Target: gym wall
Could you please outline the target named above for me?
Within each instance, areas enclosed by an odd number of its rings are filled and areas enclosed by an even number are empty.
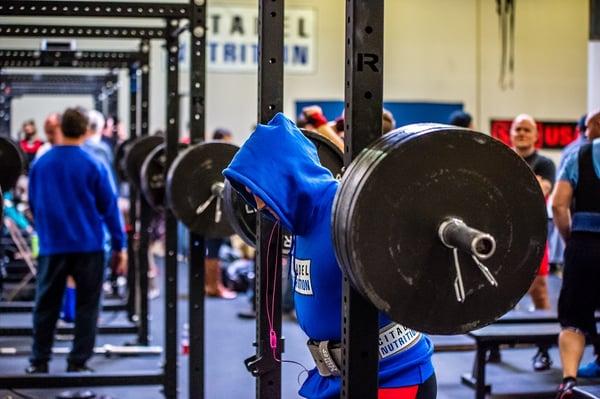
[[[492,0],[387,0],[386,4],[385,35],[385,81],[384,96],[387,101],[404,101],[463,102],[465,109],[474,115],[476,126],[483,131],[488,131],[490,118],[509,118],[524,111],[544,120],[576,120],[586,109],[587,88],[588,18],[588,0],[529,0],[516,2],[514,88],[503,90],[499,87],[501,48],[496,2]],[[286,7],[314,8],[316,17],[316,66],[314,74],[287,74],[285,80],[285,111],[293,116],[295,102],[306,99],[343,100],[344,58],[344,1],[286,0]],[[227,127],[233,130],[237,142],[244,141],[256,119],[256,74],[251,72],[237,73],[209,72],[207,86],[207,132],[217,127]],[[165,111],[165,53],[157,40],[152,48],[150,131],[164,127]],[[78,40],[78,49],[109,49],[134,50],[136,45],[127,41],[96,40]],[[2,39],[4,48],[39,48],[39,41],[29,39]],[[182,65],[182,129],[186,129],[188,120],[186,86],[189,76]],[[256,0],[212,0],[208,3],[217,6],[231,5],[256,7]],[[147,21],[122,19],[114,24],[148,25]],[[122,93],[121,106],[123,119],[127,120],[126,93]],[[27,18],[10,18],[11,22],[41,23]],[[66,20],[48,18],[46,23],[61,23]],[[110,20],[99,20],[97,24],[113,24]],[[37,112],[46,113],[55,110],[50,108]]]

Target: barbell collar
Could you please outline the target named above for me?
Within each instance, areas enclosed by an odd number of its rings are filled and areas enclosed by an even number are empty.
[[[496,248],[496,240],[492,235],[480,231],[469,226],[461,220],[457,218],[446,218],[440,225],[438,229],[438,234],[442,243],[449,248],[455,248],[476,257],[481,260],[488,259],[494,255]]]
[[[223,197],[224,186],[224,182],[214,182],[211,187],[211,194],[219,197]]]

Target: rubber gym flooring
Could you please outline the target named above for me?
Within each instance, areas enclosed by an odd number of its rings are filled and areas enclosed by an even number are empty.
[[[243,360],[253,354],[254,321],[237,319],[236,313],[248,306],[248,301],[243,295],[232,301],[206,299],[207,318],[206,323],[206,398],[213,399],[254,399],[254,379],[244,367]],[[553,398],[552,392],[560,380],[559,360],[556,348],[550,350],[555,366],[549,371],[535,374],[531,369],[531,360],[536,348],[502,349],[502,364],[487,366],[487,379],[492,385],[493,398]],[[438,381],[438,399],[461,399],[474,397],[474,391],[460,384],[460,375],[471,370],[474,352],[435,353],[434,360]],[[98,372],[107,371],[156,370],[162,361],[161,356],[108,358],[96,355],[88,364]],[[285,352],[284,359],[296,361],[309,368],[313,366],[305,346],[306,338],[295,322],[284,319]],[[159,387],[114,387],[92,389],[99,397],[129,399],[163,399]],[[282,398],[297,398],[302,369],[296,365],[287,363],[283,365]],[[152,345],[163,345],[163,296],[151,301],[151,323]],[[179,272],[179,314],[180,336],[187,314],[187,268],[180,263]],[[52,398],[65,389],[49,390],[31,390],[23,389],[16,392],[0,391],[0,398]],[[20,372],[28,365],[26,356],[1,356],[0,361],[0,374],[12,374]],[[31,315],[27,314],[1,314],[0,321],[1,326],[30,326]],[[187,398],[187,356],[179,355],[179,398]],[[30,345],[31,340],[27,338],[0,337],[0,347]],[[97,345],[108,343],[120,345],[133,338],[129,336],[98,336]],[[51,370],[64,371],[66,363],[64,355],[54,359],[50,365]],[[116,323],[123,320],[121,316],[115,317],[109,313],[103,313],[102,318],[105,322]],[[556,298],[560,281],[554,277],[551,281],[551,297]],[[592,358],[591,348],[587,347],[584,362]],[[530,304],[525,298],[519,306],[526,307]],[[67,346],[67,342],[57,342],[58,345]]]

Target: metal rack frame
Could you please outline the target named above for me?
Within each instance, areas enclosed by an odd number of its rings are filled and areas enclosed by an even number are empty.
[[[136,79],[138,90],[141,85],[141,98],[136,101],[141,109],[142,119],[132,124],[132,133],[148,134],[148,55],[150,39],[160,39],[166,42],[168,54],[167,67],[167,168],[177,153],[179,107],[178,84],[178,36],[184,29],[179,28],[180,19],[189,19],[188,28],[194,37],[203,38],[204,34],[203,16],[205,12],[205,0],[190,0],[185,3],[157,3],[46,1],[21,1],[7,0],[0,3],[0,16],[34,16],[140,18],[160,19],[165,22],[165,28],[111,27],[48,27],[43,35],[41,28],[28,25],[1,25],[0,35],[38,37],[43,36],[115,38],[135,38],[142,39],[141,49],[146,49],[145,60],[137,77],[141,77],[141,83]],[[172,213],[167,211],[166,216],[167,234],[166,241],[165,304],[166,315],[165,332],[165,361],[161,370],[153,373],[139,373],[82,375],[76,374],[45,376],[0,376],[0,387],[22,388],[141,385],[161,385],[165,396],[170,399],[177,397],[177,249],[176,221]],[[144,201],[140,201],[139,209],[132,205],[132,216],[140,215],[140,246],[137,258],[139,275],[143,275],[147,269],[147,241],[143,240],[149,207]],[[202,114],[201,119],[203,124],[204,99],[203,94],[205,79],[204,73],[192,73],[190,85],[192,95],[191,108],[192,115]],[[193,43],[190,50],[192,65],[197,65],[199,58],[204,56],[204,48]],[[203,312],[191,312],[190,324],[195,325],[204,318]],[[190,354],[190,364],[202,363],[204,358],[198,359],[197,351]],[[75,55],[73,61],[84,62]],[[139,198],[139,193],[133,193]]]
[[[118,97],[115,90],[118,78],[111,70],[108,74],[100,75],[75,75],[53,74],[22,74],[0,73],[0,135],[10,135],[11,107],[12,99],[26,95],[92,95],[95,102],[95,108],[99,110],[106,108],[112,110],[118,108]]]
[[[42,51],[23,49],[0,49],[0,68],[26,68],[33,67],[56,68],[98,68],[107,69],[111,71],[104,79],[104,84],[100,89],[100,93],[108,86],[113,87],[117,84],[118,76],[112,72],[116,69],[125,68],[129,70],[130,77],[137,74],[137,70],[142,68],[145,59],[143,51],[137,52],[109,51]],[[147,307],[142,299],[139,308],[138,321],[133,325],[109,326],[100,326],[98,330],[99,334],[138,334],[138,344],[148,345],[148,320]],[[4,106],[9,108],[4,110],[4,122],[10,122],[10,102],[15,94],[12,88],[10,79],[4,78],[17,75],[6,75],[0,73],[0,84],[4,89],[0,97]],[[31,336],[33,331],[31,327],[0,327],[0,336]],[[33,305],[20,304],[13,306],[3,303],[1,309],[11,312],[26,311]],[[112,304],[112,309],[135,309],[125,301],[119,304]],[[33,87],[45,89],[32,79],[27,87]],[[86,77],[74,78],[75,83],[86,83]],[[56,80],[69,75],[44,75],[51,76]],[[64,328],[65,333],[73,333],[74,328]],[[135,280],[127,283],[131,286],[138,285]],[[21,94],[32,94],[25,92],[26,87],[21,89]],[[83,87],[74,91],[82,92]],[[139,279],[141,283],[143,279]]]

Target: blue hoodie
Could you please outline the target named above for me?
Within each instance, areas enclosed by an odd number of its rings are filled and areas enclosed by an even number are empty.
[[[310,339],[317,341],[328,340],[337,342],[341,340],[342,275],[335,256],[330,224],[333,201],[339,183],[319,161],[316,148],[289,119],[279,112],[267,125],[258,125],[255,131],[236,154],[229,166],[223,173],[233,186],[251,205],[256,206],[253,196],[246,191],[245,187],[258,196],[278,217],[284,227],[293,233],[295,238],[293,263],[296,312],[300,326]],[[380,352],[379,381],[381,387],[400,387],[420,384],[433,374],[433,367],[431,363],[432,345],[427,337],[390,321],[385,315],[380,314]],[[303,397],[314,399],[338,398],[341,382],[340,377],[321,377],[316,369],[311,370],[299,393]]]

